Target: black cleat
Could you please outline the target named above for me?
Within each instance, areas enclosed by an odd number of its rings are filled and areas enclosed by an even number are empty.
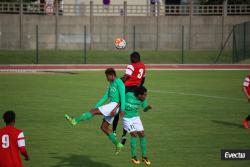
[[[126,136],[122,136],[121,140],[121,144],[125,145],[127,138],[126,140]]]

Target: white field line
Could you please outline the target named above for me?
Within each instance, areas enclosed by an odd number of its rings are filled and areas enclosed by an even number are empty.
[[[5,69],[1,70],[0,68],[0,72],[43,72],[60,71],[79,71],[77,72],[84,71],[102,71],[105,69]],[[160,69],[150,68],[151,69],[147,69],[147,71],[249,71],[249,69],[170,69],[164,68]],[[114,69],[117,71],[124,71],[125,67],[124,69]]]
[[[170,94],[174,94],[188,96],[195,96],[207,98],[222,99],[228,100],[239,101],[246,101],[246,99],[242,98],[238,98],[226,97],[220,96],[208,95],[204,94],[188,93],[178,92],[168,91],[152,90],[148,91],[154,93]]]

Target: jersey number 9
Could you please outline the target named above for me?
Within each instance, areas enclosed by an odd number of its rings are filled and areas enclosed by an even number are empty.
[[[9,146],[9,135],[5,134],[2,136],[2,148],[8,148]]]

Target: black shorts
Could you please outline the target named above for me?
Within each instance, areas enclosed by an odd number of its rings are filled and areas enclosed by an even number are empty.
[[[139,86],[128,86],[126,87],[125,88],[125,93],[130,92],[134,92],[134,90]]]

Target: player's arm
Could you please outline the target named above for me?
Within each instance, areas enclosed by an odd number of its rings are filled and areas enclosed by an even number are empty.
[[[25,145],[25,140],[23,132],[21,132],[18,136],[17,142],[20,152],[25,158],[25,160],[29,160],[30,159],[27,152]]]
[[[123,82],[124,82],[130,78],[134,71],[134,67],[130,64],[129,64],[126,69],[125,72],[124,76],[121,78]]]
[[[123,77],[121,77],[121,80],[124,82],[130,78],[130,76],[126,74],[125,73]]]
[[[148,104],[147,100],[144,100],[142,104],[143,111],[146,112],[151,109],[152,109],[152,106]]]
[[[249,102],[250,102],[250,95],[249,95],[246,87],[243,87],[243,91],[246,96],[247,97]]]
[[[30,161],[30,159],[27,152],[25,147],[20,147],[20,150],[21,154],[26,158],[24,159],[28,161],[29,159]]]
[[[97,103],[95,106],[95,108],[97,108],[101,106],[108,100],[109,88],[108,88],[103,96]]]
[[[243,88],[242,88],[244,93],[248,99],[249,103],[250,101],[250,95],[248,93],[247,88],[249,85],[250,80],[248,79],[250,78],[246,77],[243,83]]]
[[[124,83],[120,80],[118,80],[118,88],[120,95],[120,112],[124,112],[125,110],[125,87]]]

